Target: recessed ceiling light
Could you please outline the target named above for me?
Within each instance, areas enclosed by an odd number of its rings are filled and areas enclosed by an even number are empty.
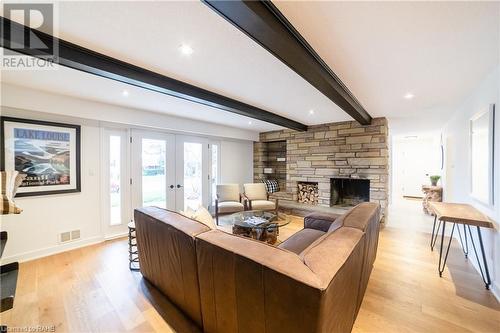
[[[410,93],[406,93],[404,96],[405,99],[410,99],[414,98],[414,94]]]
[[[309,115],[313,115],[314,114],[314,110],[312,109],[310,110],[309,111]]]
[[[252,121],[248,121],[248,124],[251,125],[252,125]]]
[[[194,52],[193,51],[192,47],[186,44],[182,44],[179,48],[179,50],[180,50],[182,54],[186,55],[190,55]]]
[[[130,93],[126,90],[123,90],[122,92],[122,96],[127,97],[129,94]]]

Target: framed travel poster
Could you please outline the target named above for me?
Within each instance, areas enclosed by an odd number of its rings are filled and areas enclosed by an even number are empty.
[[[1,117],[1,158],[0,169],[5,170],[15,170],[27,175],[18,190],[16,197],[55,194],[81,191],[80,177],[80,126],[27,119]]]

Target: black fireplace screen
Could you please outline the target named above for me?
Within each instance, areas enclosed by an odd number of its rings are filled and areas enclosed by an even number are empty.
[[[337,205],[344,206],[354,206],[360,203],[364,202],[368,202],[370,199],[370,180],[366,179],[342,178],[331,178],[331,194],[330,205],[333,206]]]

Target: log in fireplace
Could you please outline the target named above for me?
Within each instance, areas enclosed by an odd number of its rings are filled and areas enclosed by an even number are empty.
[[[331,189],[330,206],[354,206],[362,202],[368,202],[370,199],[370,180],[366,179],[350,178],[331,178]]]
[[[303,203],[307,204],[316,205],[318,202],[319,193],[318,188],[318,183],[316,182],[298,182],[297,185],[297,200],[299,203]]]

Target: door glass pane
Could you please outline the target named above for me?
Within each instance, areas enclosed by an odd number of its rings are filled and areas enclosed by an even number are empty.
[[[202,143],[193,143],[185,142],[184,145],[184,210],[190,207],[193,209],[197,209],[202,203]]]
[[[166,208],[166,200],[167,196],[166,187],[166,141],[162,140],[146,139],[142,139],[142,202],[143,206],[158,206],[156,207]]]
[[[215,205],[216,193],[216,186],[218,182],[218,145],[212,145],[211,148],[211,179],[211,183],[212,205]]]
[[[110,186],[109,190],[110,198],[110,225],[116,225],[121,223],[121,167],[120,163],[121,159],[121,136],[109,136],[109,174]]]

